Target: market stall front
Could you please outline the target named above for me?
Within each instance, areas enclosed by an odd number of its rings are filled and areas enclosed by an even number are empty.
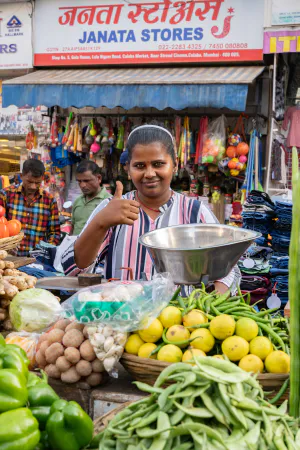
[[[104,184],[114,190],[114,183],[119,177],[127,187],[126,175],[122,169],[120,156],[125,147],[129,132],[135,126],[144,122],[160,124],[168,127],[176,138],[177,153],[181,161],[179,179],[191,179],[183,190],[192,193],[191,183],[197,186],[199,179],[201,187],[209,181],[208,197],[212,195],[214,186],[221,187],[214,177],[208,181],[207,163],[213,158],[202,159],[202,149],[208,125],[207,115],[211,121],[221,114],[226,114],[230,129],[240,133],[244,127],[238,118],[241,111],[246,113],[243,120],[247,122],[245,126],[247,135],[253,128],[254,117],[260,130],[266,134],[264,115],[268,113],[263,105],[268,102],[266,91],[261,92],[266,80],[263,74],[264,66],[249,66],[156,68],[61,70],[40,70],[26,76],[11,80],[3,85],[3,97],[5,104],[37,104],[41,102],[56,111],[52,118],[52,124],[56,124],[57,113],[60,117],[58,128],[65,124],[67,130],[61,135],[59,146],[51,134],[49,156],[55,166],[53,147],[58,147],[56,153],[60,148],[58,167],[63,153],[68,159],[67,164],[75,164],[77,157],[86,157],[90,152],[90,158],[97,162],[102,170]],[[224,157],[225,169],[229,161],[225,156],[226,122],[222,118],[220,135],[216,136],[219,148],[218,162]],[[73,129],[78,129],[76,123],[83,131],[80,148],[74,148],[72,143]],[[233,194],[236,190],[236,182],[232,177],[231,188],[222,188],[222,194],[227,194],[231,204]],[[68,195],[68,200],[73,200],[74,195],[79,195],[73,182]],[[196,187],[193,191],[194,195],[203,195],[203,189]],[[218,219],[224,221],[224,213],[219,213]],[[90,136],[90,131],[96,130],[96,135]],[[212,174],[217,166],[210,166]],[[245,164],[238,165],[245,170]],[[217,175],[220,181],[221,171]],[[242,182],[243,177],[237,180]]]

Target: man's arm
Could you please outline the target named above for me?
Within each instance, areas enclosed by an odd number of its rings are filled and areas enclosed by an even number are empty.
[[[54,245],[58,245],[60,241],[60,229],[59,214],[56,200],[53,200],[51,204],[50,211],[50,216],[48,226],[48,241],[49,243]]]

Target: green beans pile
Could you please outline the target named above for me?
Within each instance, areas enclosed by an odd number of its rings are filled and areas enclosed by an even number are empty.
[[[226,449],[231,450],[277,450],[300,450],[299,421],[287,415],[287,401],[278,408],[266,401],[259,383],[249,374],[230,362],[209,357],[195,357],[193,366],[183,363],[171,364],[159,375],[154,386],[150,386],[144,383],[136,382],[139,389],[150,395],[124,409],[114,417],[107,427],[99,436],[99,450],[147,450],[187,450],[191,449],[200,450]],[[163,389],[166,384],[170,385]]]
[[[259,328],[259,335],[267,337],[272,343],[275,350],[281,350],[289,354],[289,323],[287,318],[282,317],[277,308],[262,310],[257,312],[253,305],[250,305],[250,294],[243,295],[240,290],[236,296],[230,297],[229,292],[224,294],[219,294],[215,291],[207,293],[203,284],[201,289],[195,289],[188,298],[183,298],[179,296],[179,290],[176,291],[178,295],[174,296],[170,304],[181,308],[183,315],[194,309],[198,309],[204,312],[208,319],[211,320],[215,317],[222,314],[227,314],[238,320],[244,317],[252,319],[256,322]],[[199,327],[205,327],[208,325],[199,325]]]

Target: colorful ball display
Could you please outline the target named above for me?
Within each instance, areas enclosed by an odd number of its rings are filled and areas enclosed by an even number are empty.
[[[217,164],[223,157],[225,152],[225,148],[222,144],[222,140],[218,138],[209,138],[204,141],[204,143],[202,153],[203,154],[202,159],[202,163],[205,164],[212,164],[210,163]]]
[[[228,145],[231,146],[237,146],[242,140],[240,135],[236,133],[231,133],[228,138]]]

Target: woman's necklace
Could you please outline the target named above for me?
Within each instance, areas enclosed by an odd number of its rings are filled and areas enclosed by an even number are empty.
[[[140,199],[138,195],[138,192],[136,192],[136,196],[140,204],[145,207],[145,208],[154,212],[160,213],[159,212],[161,211],[159,210],[153,209],[144,204]]]

